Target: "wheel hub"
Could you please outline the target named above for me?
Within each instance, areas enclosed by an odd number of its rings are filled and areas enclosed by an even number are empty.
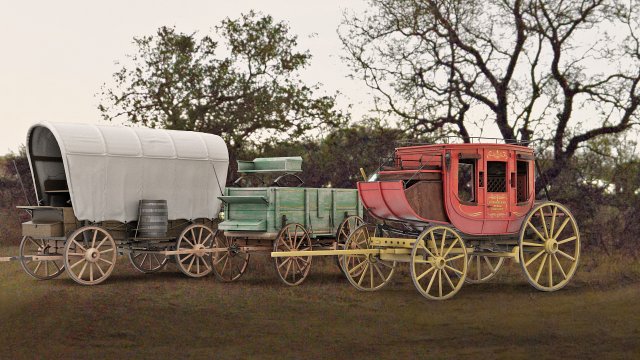
[[[559,247],[558,243],[555,239],[551,238],[545,241],[545,248],[546,252],[550,254],[554,254],[558,251]]]
[[[195,255],[199,257],[203,257],[205,254],[205,250],[204,252],[205,246],[202,244],[196,244],[193,249],[195,250]]]
[[[93,263],[97,262],[100,258],[100,252],[95,248],[89,248],[85,253],[85,255],[84,256],[86,261]]]
[[[444,269],[445,265],[446,265],[446,261],[445,261],[444,257],[436,257],[434,261],[434,264],[437,269]]]

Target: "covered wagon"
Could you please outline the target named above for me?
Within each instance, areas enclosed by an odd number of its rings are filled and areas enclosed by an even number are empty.
[[[32,220],[23,224],[23,238],[20,248],[20,258],[25,272],[39,279],[52,279],[65,271],[78,283],[89,285],[97,284],[108,278],[114,267],[117,254],[127,254],[136,269],[151,273],[162,268],[169,259],[174,260],[181,271],[192,277],[201,277],[212,271],[211,257],[214,234],[213,221],[218,215],[228,169],[228,150],[220,136],[195,132],[44,122],[31,126],[27,138],[27,151],[37,199],[37,205],[19,207],[31,212]]]

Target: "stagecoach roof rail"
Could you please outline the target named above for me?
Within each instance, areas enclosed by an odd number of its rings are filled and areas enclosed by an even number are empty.
[[[522,140],[514,139],[508,139],[493,137],[487,137],[475,136],[468,138],[470,142],[468,143],[477,143],[475,144],[484,143],[507,144],[513,145],[528,146],[535,142],[541,141],[541,139]],[[411,146],[428,145],[437,145],[438,143],[431,141],[407,139],[405,140],[397,140],[395,143],[397,147]],[[454,140],[461,140],[464,144],[462,136],[444,136],[438,138],[438,141],[447,144],[459,143]]]

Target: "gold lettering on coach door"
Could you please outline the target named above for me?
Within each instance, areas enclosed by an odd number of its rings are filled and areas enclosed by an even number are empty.
[[[499,193],[495,194],[487,194],[487,216],[492,217],[498,217],[505,216],[508,210],[508,194]]]

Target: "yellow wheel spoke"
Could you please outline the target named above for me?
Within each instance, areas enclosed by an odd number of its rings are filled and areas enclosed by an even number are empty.
[[[375,263],[373,264],[383,283],[387,280],[386,279],[382,272],[378,266],[377,263]]]
[[[447,262],[452,261],[462,258],[466,257],[465,256],[464,254],[462,254],[455,256],[444,260]]]
[[[446,271],[444,271],[445,278],[446,278],[448,282],[451,287],[452,290],[455,290],[455,287],[451,279]]]
[[[434,272],[429,282],[426,290],[425,293],[429,293],[435,279],[437,274],[439,273],[439,270],[438,270]]]
[[[455,272],[456,273],[461,276],[465,274],[463,272],[448,265],[445,265],[445,268],[449,269]]]
[[[547,259],[548,255],[546,252],[542,260],[541,265],[540,265],[536,275],[535,280],[536,284],[538,282]]]
[[[564,252],[560,250],[557,250],[557,253],[572,261],[575,261],[575,258]]]
[[[416,280],[420,280],[432,271],[436,269],[435,267],[430,267],[430,268],[418,276],[417,275]]]
[[[563,222],[559,228],[557,232],[553,237],[555,240],[560,235],[570,220],[570,217],[567,217]]]
[[[545,238],[549,238],[549,236],[550,236],[547,228],[546,221],[542,207],[539,208],[540,218],[542,223],[545,236]]]
[[[441,297],[443,296],[443,292],[442,275],[442,271],[441,269],[438,273],[439,283],[439,296]]]
[[[366,264],[367,264],[367,261],[361,261],[360,263],[349,270],[349,274],[351,274],[353,273]],[[350,257],[349,259],[351,259]]]
[[[554,230],[556,217],[558,207],[556,206],[553,207],[552,218],[549,233],[549,234],[553,235],[554,234]]]
[[[543,250],[542,250],[537,253],[530,259],[525,263],[525,267],[527,267],[543,254],[546,252]]]
[[[483,257],[489,268],[492,274],[495,270],[495,269],[492,265],[488,257],[484,256],[486,257]]]
[[[552,256],[563,277],[563,279],[567,279],[567,276],[559,260],[555,254],[552,254]]]
[[[561,245],[568,242],[575,241],[577,238],[577,236],[574,236],[570,237],[566,239],[564,239],[560,241],[558,241],[558,245]]]
[[[541,243],[535,243],[523,241],[522,244],[524,246],[538,247],[542,247],[545,245]]]
[[[552,270],[553,264],[552,266],[553,262],[552,263],[551,258],[549,258],[548,265],[548,283],[549,287],[553,287],[553,268]]]
[[[359,285],[357,286],[361,286],[361,284],[367,272],[369,265],[368,261],[367,263],[366,261],[366,265],[362,273],[361,274],[360,278],[357,284]]]
[[[536,229],[530,221],[527,221],[527,226],[529,226],[536,234],[542,241],[546,241],[545,237]]]

